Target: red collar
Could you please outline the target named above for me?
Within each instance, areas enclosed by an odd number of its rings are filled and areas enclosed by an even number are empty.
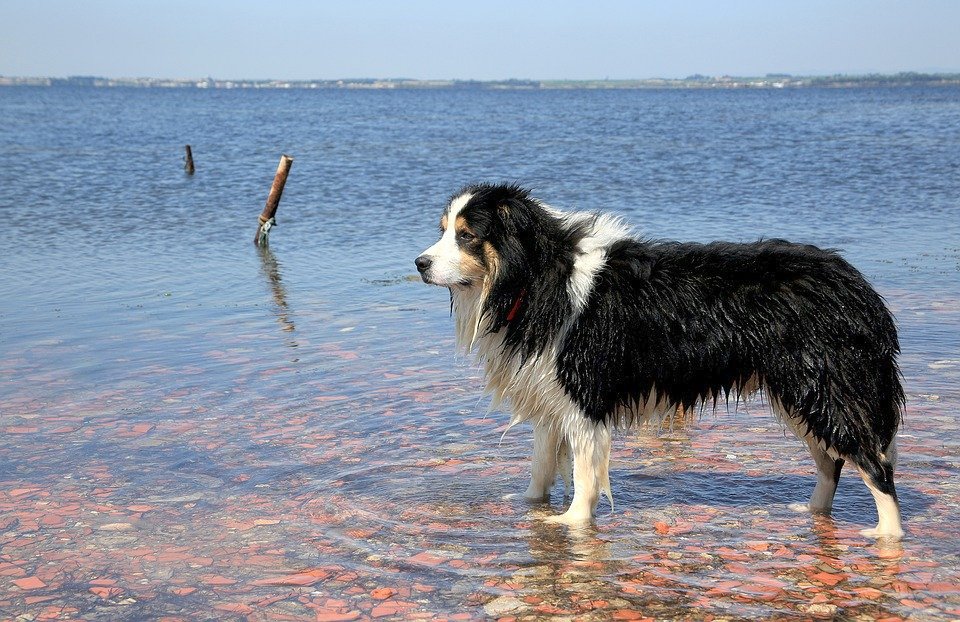
[[[506,321],[509,322],[513,321],[520,309],[523,298],[527,290],[522,289],[518,295],[512,307],[508,313],[506,317]]]

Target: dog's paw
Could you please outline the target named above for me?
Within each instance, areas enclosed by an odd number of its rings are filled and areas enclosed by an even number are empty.
[[[816,515],[831,515],[832,509],[828,507],[814,507],[807,503],[792,503],[788,505],[788,509],[795,512]]]
[[[561,524],[570,527],[584,527],[593,524],[594,517],[590,514],[586,514],[568,511],[562,514],[548,516],[544,518],[545,522],[553,524]]]
[[[881,530],[879,526],[872,528],[864,529],[859,532],[862,536],[873,539],[894,541],[898,541],[902,539],[904,535],[903,529],[887,530]]]

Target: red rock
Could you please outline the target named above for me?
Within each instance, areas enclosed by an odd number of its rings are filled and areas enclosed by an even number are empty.
[[[859,587],[851,589],[853,592],[861,597],[866,598],[873,600],[879,599],[883,596],[883,592],[877,589],[870,587]]]
[[[912,591],[907,583],[903,581],[899,580],[895,580],[890,583],[891,588],[898,593],[909,593]]]
[[[64,518],[55,514],[45,514],[39,521],[40,524],[46,527],[56,528],[63,527],[65,524]]]
[[[205,575],[201,577],[203,582],[209,585],[219,586],[223,586],[235,584],[236,580],[225,577],[218,575]]]
[[[317,612],[316,617],[316,622],[347,622],[361,618],[361,612],[357,610],[353,610],[345,613],[333,612]]]
[[[824,572],[820,572],[810,576],[810,578],[829,586],[833,586],[843,581],[846,577],[843,575]]]
[[[416,605],[412,603],[400,601],[391,601],[387,602],[383,602],[373,608],[370,615],[375,618],[388,616],[397,615],[408,609],[414,608]]]
[[[395,593],[394,589],[383,587],[385,588],[378,588],[371,591],[370,595],[374,598],[380,600],[384,600],[392,597]]]
[[[124,591],[120,588],[116,587],[96,586],[89,588],[89,591],[105,600],[121,595]]]
[[[174,588],[169,591],[174,594],[178,596],[186,596],[196,591],[197,588],[193,587],[180,587],[178,588]]]
[[[258,607],[264,607],[289,598],[291,594],[282,594],[258,600],[255,604]]]
[[[432,554],[425,551],[423,551],[411,557],[410,561],[417,563],[431,566],[435,566],[447,561],[443,558]]]
[[[154,506],[146,505],[132,505],[127,507],[127,509],[133,512],[142,513],[150,511],[154,509]]]
[[[51,600],[58,598],[58,595],[47,595],[43,596],[33,596],[25,597],[24,600],[25,604],[30,605],[39,603]]]
[[[310,585],[328,577],[330,574],[327,570],[321,569],[314,569],[309,571],[278,577],[271,577],[254,581],[254,585],[293,586],[305,586]]]
[[[29,590],[47,587],[47,584],[35,576],[16,579],[14,579],[13,583],[23,590]]]
[[[101,578],[99,579],[94,579],[89,581],[90,585],[101,586],[111,586],[116,584],[116,580],[108,578]]]

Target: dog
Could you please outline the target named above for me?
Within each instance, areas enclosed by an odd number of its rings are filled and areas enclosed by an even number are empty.
[[[816,484],[805,512],[830,513],[842,465],[849,461],[855,466],[876,502],[878,524],[861,532],[864,536],[900,539],[903,533],[894,479],[897,431],[906,405],[897,360],[899,345],[894,320],[882,299],[859,272],[834,251],[772,239],[748,243],[684,243],[636,238],[621,219],[607,214],[559,211],[532,197],[530,191],[515,184],[478,184],[465,187],[450,198],[440,220],[440,239],[414,260],[423,282],[449,288],[458,346],[479,357],[495,407],[507,400],[512,407],[510,426],[529,420],[533,427],[532,477],[524,496],[531,500],[546,500],[559,472],[566,477],[565,456],[572,458],[573,497],[566,512],[547,519],[572,526],[592,523],[601,492],[611,498],[609,463],[612,431],[717,402],[763,392],[774,413],[807,445],[816,466]]]

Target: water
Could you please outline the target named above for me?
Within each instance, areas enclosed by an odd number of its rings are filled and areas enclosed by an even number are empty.
[[[90,619],[318,619],[576,616],[580,619],[826,617],[949,619],[960,615],[960,562],[956,542],[960,433],[960,91],[952,89],[725,91],[195,91],[4,88],[0,92],[0,203],[6,235],[0,306],[0,614]],[[762,404],[710,414],[675,429],[621,435],[615,443],[612,479],[616,510],[601,508],[597,529],[571,533],[539,519],[563,508],[561,488],[548,507],[503,498],[526,487],[531,431],[517,428],[500,440],[508,415],[487,410],[477,367],[455,355],[446,293],[414,280],[412,259],[433,241],[442,204],[462,184],[482,180],[520,180],[557,207],[619,212],[648,237],[702,240],[783,237],[840,249],[883,293],[899,322],[908,403],[898,480],[908,538],[899,545],[878,545],[857,535],[875,520],[872,499],[852,471],[842,478],[834,517],[811,519],[786,507],[810,496],[813,466],[803,447],[781,429]],[[267,253],[251,245],[254,229],[281,152],[295,157]],[[186,177],[181,160],[185,143],[192,144],[198,172]]]

